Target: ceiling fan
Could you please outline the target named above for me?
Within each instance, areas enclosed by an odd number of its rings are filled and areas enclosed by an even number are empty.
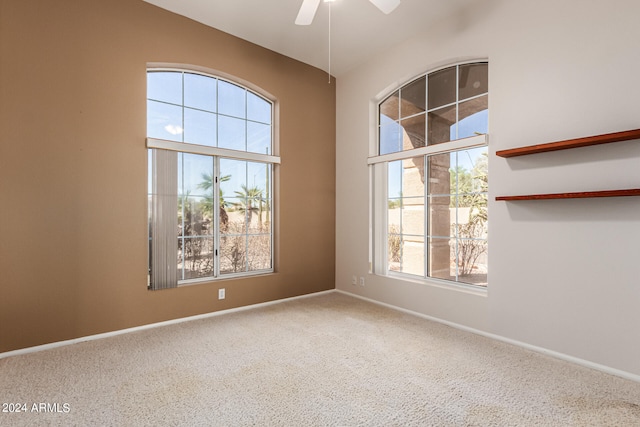
[[[302,4],[294,24],[301,25],[311,25],[321,0],[303,0]],[[384,13],[389,14],[400,4],[400,0],[368,0],[372,3]],[[324,0],[325,2],[334,0]]]

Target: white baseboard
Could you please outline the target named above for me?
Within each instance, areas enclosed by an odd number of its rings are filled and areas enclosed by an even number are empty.
[[[311,297],[336,292],[332,289],[324,291],[256,304],[224,310],[160,322],[109,332],[62,341],[36,346],[0,353],[0,359],[15,356],[42,351],[83,342],[96,340],[149,329],[212,317],[278,304],[289,301]]]
[[[448,321],[396,306],[365,297],[342,290],[336,289],[335,292],[341,293],[347,295],[369,302],[412,315],[443,324],[465,331],[510,344],[523,348],[582,366],[620,377],[640,383],[640,376],[626,371],[624,371],[565,354],[512,339]]]

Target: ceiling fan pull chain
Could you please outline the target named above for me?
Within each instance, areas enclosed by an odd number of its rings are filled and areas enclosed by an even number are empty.
[[[329,40],[328,49],[329,53],[328,62],[328,84],[332,83],[331,82],[331,13],[332,9],[331,4],[333,2],[329,2]]]

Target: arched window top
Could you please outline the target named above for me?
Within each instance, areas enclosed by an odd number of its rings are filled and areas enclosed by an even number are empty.
[[[484,62],[474,62],[455,65],[422,75],[394,91],[379,104],[379,138],[378,155],[384,155],[444,143],[480,134],[487,134],[488,112],[488,64]]]
[[[150,138],[266,155],[273,154],[273,103],[257,93],[239,84],[223,78],[187,70],[149,69],[147,75],[147,136]]]

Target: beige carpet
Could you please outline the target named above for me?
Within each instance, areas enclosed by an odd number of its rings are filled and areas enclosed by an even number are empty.
[[[27,412],[0,413],[1,426],[73,425],[84,426],[159,426],[163,425],[212,426],[640,426],[640,384],[578,366],[343,295],[330,293],[260,308],[53,349],[37,353],[0,359],[0,399],[3,403],[26,404]],[[32,412],[34,402],[38,407],[44,411]]]

